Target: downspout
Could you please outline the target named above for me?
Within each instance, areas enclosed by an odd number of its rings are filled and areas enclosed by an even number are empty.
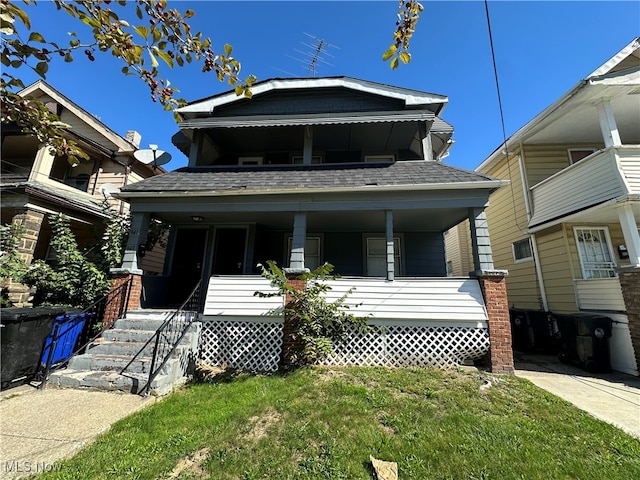
[[[544,311],[548,311],[548,305],[542,272],[541,267],[536,239],[534,234],[529,233],[537,279]],[[521,143],[519,146],[518,161],[523,191],[523,195],[524,199],[527,218],[527,222],[529,222],[531,218],[531,211],[527,184],[524,171],[524,163],[522,157],[523,147]]]

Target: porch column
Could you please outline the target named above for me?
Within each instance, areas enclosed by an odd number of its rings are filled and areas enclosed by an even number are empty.
[[[604,143],[606,148],[622,145],[620,136],[610,103],[608,100],[603,100],[597,104],[597,108],[601,130],[603,135]]]
[[[133,213],[131,220],[131,226],[122,264],[122,268],[132,272],[142,273],[140,267],[145,252],[146,242],[150,220],[150,213]]]
[[[469,208],[469,214],[470,228],[471,232],[472,248],[474,267],[475,272],[493,271],[494,269],[487,219],[485,210],[481,208]]]
[[[395,272],[394,257],[394,242],[393,235],[394,237],[393,224],[393,212],[390,210],[385,211],[386,229],[386,252],[387,274],[387,281],[393,281]]]
[[[35,157],[34,162],[31,168],[28,179],[30,181],[39,181],[41,182],[49,178],[55,157],[51,152],[51,148],[46,145],[42,145],[38,150]]]
[[[292,246],[289,267],[288,271],[293,272],[301,272],[305,271],[305,264],[304,260],[305,254],[304,250],[305,246],[306,232],[306,212],[294,214],[294,220]]]
[[[478,278],[485,302],[488,319],[488,324],[490,345],[489,358],[491,372],[496,373],[512,374],[514,370],[511,329],[506,284],[507,271],[484,271]]]
[[[618,214],[629,258],[630,264],[633,266],[640,266],[640,234],[638,230],[638,227],[631,205],[627,203],[618,208]]]
[[[307,125],[304,129],[303,157],[303,165],[312,165],[313,140],[313,127]]]
[[[640,266],[630,266],[618,268],[618,274],[629,324],[629,329],[637,368],[640,369],[640,295],[637,294],[640,292]]]

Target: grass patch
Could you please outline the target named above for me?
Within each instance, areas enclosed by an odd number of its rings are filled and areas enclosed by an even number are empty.
[[[398,463],[400,479],[619,479],[640,478],[640,442],[618,429],[596,419],[515,376],[497,376],[470,370],[355,368],[306,368],[284,375],[262,376],[238,375],[219,383],[195,384],[174,393],[155,404],[115,424],[111,430],[58,469],[40,476],[44,479],[178,479],[200,478],[223,479],[372,479],[369,456]],[[481,389],[488,379],[492,385]]]

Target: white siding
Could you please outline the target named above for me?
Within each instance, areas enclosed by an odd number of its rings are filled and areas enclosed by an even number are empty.
[[[542,182],[532,188],[533,204],[533,217],[529,225],[538,225],[547,221],[581,210],[627,193],[627,189],[621,177],[614,151],[610,149],[592,158],[577,163]]]
[[[576,294],[579,309],[586,310],[626,311],[625,305],[619,281],[616,277],[609,279],[597,279],[575,280]]]
[[[624,147],[618,150],[620,160],[621,170],[629,189],[630,193],[640,194],[640,148]]]
[[[350,310],[356,315],[369,317],[374,320],[401,321],[405,324],[413,322],[423,322],[428,321],[429,325],[440,324],[447,326],[463,325],[486,326],[487,316],[482,295],[478,281],[473,279],[449,278],[425,279],[397,279],[392,282],[388,282],[381,279],[349,278],[342,278],[328,283],[333,289],[326,295],[330,299],[336,299],[343,295],[352,287],[356,288],[347,299],[346,303],[350,306],[360,305]]]
[[[380,279],[354,278],[342,278],[326,283],[333,289],[327,293],[327,298],[332,301],[344,295],[350,288],[355,287],[353,293],[348,296],[346,304],[352,307],[349,311],[358,316],[366,316],[373,320],[392,321],[400,321],[404,324],[410,324],[428,322],[429,325],[486,327],[487,316],[482,295],[478,281],[473,279],[448,278],[428,279],[403,279],[390,282]],[[279,312],[283,307],[283,297],[261,298],[253,295],[255,291],[270,292],[274,291],[267,280],[259,276],[215,276],[210,279],[204,310],[204,316],[258,317],[269,316],[273,312]]]
[[[254,296],[254,292],[259,291],[266,293],[276,291],[266,279],[260,276],[211,276],[207,290],[204,311],[204,316],[220,316],[245,317],[270,316],[273,312],[283,309],[283,298],[279,296],[266,298]]]

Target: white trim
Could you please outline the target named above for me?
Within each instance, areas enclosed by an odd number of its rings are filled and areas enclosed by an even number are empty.
[[[610,263],[611,265],[609,268],[605,267],[597,269],[598,270],[608,270],[614,274],[606,277],[595,277],[596,278],[616,278],[617,276],[616,270],[617,265],[615,261],[615,257],[612,248],[612,243],[609,231],[608,226],[586,225],[577,225],[573,227],[574,237],[582,274],[582,279],[587,280],[594,277],[591,277],[587,275],[587,269],[585,269],[584,261],[581,254],[579,246],[580,243],[579,238],[579,231],[597,230],[603,232],[607,250],[611,261],[609,262],[604,261],[600,263]],[[593,268],[592,270],[597,270]]]

